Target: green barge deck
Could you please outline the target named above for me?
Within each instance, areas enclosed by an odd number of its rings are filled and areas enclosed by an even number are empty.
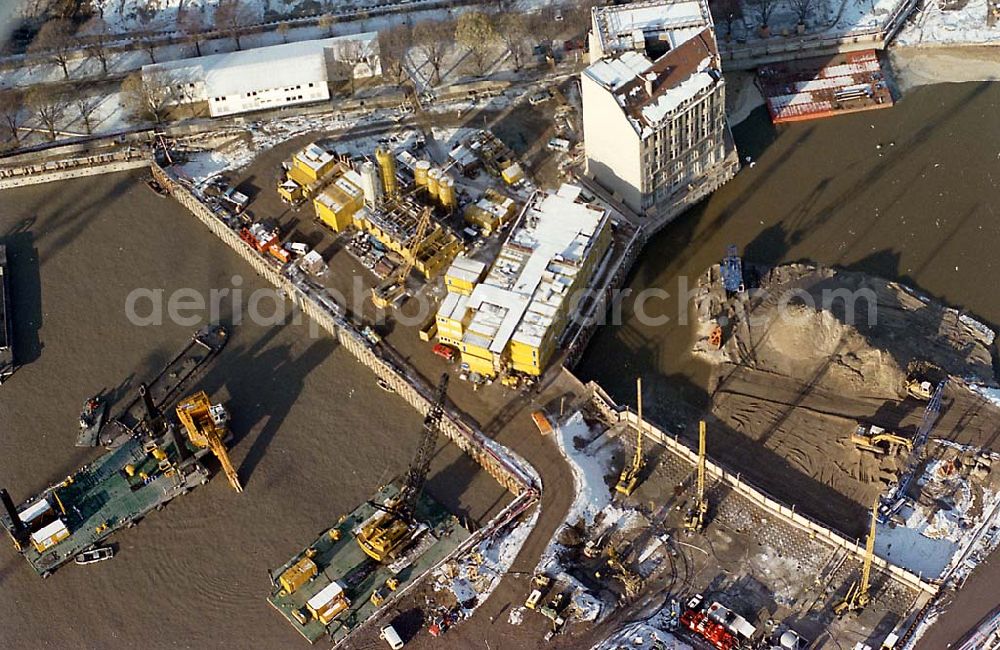
[[[298,553],[282,566],[271,572],[274,589],[266,600],[311,644],[327,635],[335,644],[341,642],[378,610],[390,602],[395,594],[390,592],[383,605],[375,606],[371,601],[371,594],[385,585],[387,579],[394,577],[399,580],[399,591],[431,569],[470,537],[470,533],[460,525],[457,519],[425,493],[418,500],[415,519],[428,527],[401,555],[395,564],[380,564],[364,553],[355,540],[355,531],[378,510],[372,503],[384,503],[399,492],[398,485],[390,484],[380,489],[371,499],[344,517],[333,527],[325,531],[309,546]],[[307,613],[306,602],[335,581],[341,584],[350,605],[327,625]],[[285,594],[276,580],[286,571],[306,556],[309,552],[319,571],[311,580],[290,594]]]
[[[13,519],[10,505],[0,516],[0,522],[15,541],[15,546],[37,573],[43,577],[122,527],[131,526],[150,511],[208,481],[209,473],[199,459],[206,451],[193,452],[186,446],[183,454],[178,451],[178,438],[169,432],[154,442],[139,436],[130,437],[115,449],[104,454],[63,481],[48,488],[16,508],[17,522]],[[11,502],[4,490],[5,506]]]

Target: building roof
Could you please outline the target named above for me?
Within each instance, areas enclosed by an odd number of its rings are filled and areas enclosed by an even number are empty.
[[[532,346],[539,346],[575,281],[608,217],[604,210],[578,201],[581,191],[578,187],[564,184],[558,192],[540,192],[533,195],[499,253],[488,275],[473,291],[467,305],[476,312],[467,329],[466,336],[499,355],[512,340]]]
[[[707,3],[703,0],[647,0],[628,4],[593,7],[592,20],[594,32],[599,40],[601,51],[606,54],[641,48],[653,43],[662,42],[673,48],[704,28],[712,26],[712,18]]]
[[[143,66],[143,72],[163,71],[179,82],[204,81],[208,97],[235,95],[279,87],[290,87],[320,81],[327,82],[327,57],[336,61],[348,43],[360,43],[362,57],[370,62],[371,74],[379,74],[377,31],[333,38],[296,42],[154,64]]]
[[[480,278],[487,265],[480,261],[474,260],[464,255],[459,255],[455,259],[445,274],[471,283],[477,282]]]
[[[586,75],[612,93],[636,130],[640,134],[650,127],[655,127],[686,101],[693,98],[721,81],[716,44],[712,28],[706,27],[688,37],[654,61],[636,51],[627,51],[597,62],[585,70]]]

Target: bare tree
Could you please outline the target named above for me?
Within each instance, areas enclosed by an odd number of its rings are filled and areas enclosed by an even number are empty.
[[[241,47],[240,37],[242,30],[253,22],[255,18],[252,11],[248,5],[244,4],[242,0],[219,0],[213,15],[214,23],[216,28],[230,35],[234,40],[239,51]]]
[[[407,72],[405,66],[405,57],[413,42],[413,31],[408,25],[402,24],[389,29],[379,32],[379,57],[383,76],[396,85],[403,83],[407,77]]]
[[[555,9],[550,6],[548,6],[535,13],[530,14],[528,20],[530,33],[536,38],[542,39],[546,44],[550,45],[552,40],[558,36],[561,30],[560,22],[555,19],[556,15]]]
[[[772,15],[777,6],[777,0],[746,0],[748,6],[752,8],[759,21],[759,27],[764,28],[769,27],[769,22]]]
[[[88,135],[93,133],[93,118],[94,114],[103,102],[105,97],[99,94],[86,94],[79,89],[76,94],[73,102],[77,112],[84,123],[86,132]]]
[[[741,0],[714,0],[711,5],[713,16],[717,16],[726,26],[726,34],[727,38],[732,37],[732,28],[737,19],[741,18],[743,14],[742,4]]]
[[[476,71],[480,74],[484,74],[488,65],[488,58],[497,39],[497,33],[492,20],[489,16],[483,13],[474,11],[461,14],[456,25],[455,38],[456,42],[468,49],[475,65]]]
[[[283,43],[288,43],[288,33],[290,30],[289,24],[282,22],[277,26],[275,30],[281,37]]]
[[[522,14],[515,12],[511,12],[500,15],[496,31],[510,55],[516,71],[520,70],[528,52],[528,43],[531,33],[528,27],[528,22]]]
[[[343,79],[349,82],[351,95],[355,92],[357,66],[361,63],[366,61],[364,46],[358,40],[350,39],[339,42],[335,48],[333,68],[333,74],[335,78]]]
[[[806,19],[810,13],[815,3],[815,0],[790,0],[790,3],[798,18],[798,24],[805,25]]]
[[[432,84],[440,83],[441,77],[441,66],[449,44],[453,36],[452,26],[448,22],[442,21],[424,21],[417,24],[413,30],[414,46],[421,53],[433,70]]]
[[[328,36],[332,36],[332,26],[336,23],[336,19],[334,15],[329,13],[325,13],[318,18],[318,25],[321,29],[325,30]]]
[[[50,61],[61,66],[66,79],[69,79],[68,64],[75,44],[73,37],[73,27],[71,21],[64,19],[58,19],[46,22],[39,31],[29,47],[29,52],[46,55]]]
[[[196,52],[199,57],[202,56],[201,48],[201,44],[206,26],[204,18],[202,14],[199,10],[188,8],[183,13],[179,13],[178,21],[180,28],[185,35],[193,41],[196,47]]]
[[[123,104],[133,116],[143,119],[150,119],[157,123],[162,122],[166,117],[174,98],[172,81],[166,73],[148,70],[144,72],[135,72],[126,77],[121,86],[121,99]]]
[[[141,45],[148,55],[151,63],[156,63],[155,55],[157,47],[155,37],[151,36],[142,40]]]
[[[66,93],[61,90],[37,86],[29,90],[25,98],[25,102],[42,124],[48,131],[50,141],[55,140],[57,125],[64,115],[68,104]]]
[[[14,89],[8,89],[0,91],[0,115],[7,130],[8,130],[16,145],[20,145],[20,129],[23,124],[24,118],[24,94],[20,90]]]
[[[108,25],[98,14],[91,18],[81,27],[79,34],[85,37],[85,49],[89,56],[99,61],[104,75],[108,75],[109,45],[111,38],[111,33]]]

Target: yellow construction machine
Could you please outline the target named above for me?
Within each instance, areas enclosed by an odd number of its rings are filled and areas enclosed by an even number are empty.
[[[908,451],[912,451],[913,445],[911,440],[889,432],[878,426],[859,423],[851,437],[851,441],[855,444],[858,449],[875,453],[895,455],[901,447]]]
[[[866,543],[866,550],[860,580],[853,582],[843,600],[839,601],[833,608],[834,614],[840,617],[849,612],[860,611],[870,603],[870,585],[871,567],[874,555],[874,548],[878,510],[881,495],[876,495],[871,513],[870,528]]]
[[[613,577],[622,583],[625,589],[626,596],[629,598],[635,598],[641,590],[643,585],[642,577],[624,565],[616,549],[609,546],[607,553],[607,568]],[[596,572],[595,577],[599,578],[603,577],[601,571]]]
[[[356,538],[357,543],[366,554],[377,561],[384,562],[393,560],[412,538],[418,525],[414,518],[416,505],[424,487],[439,433],[449,375],[443,374],[439,382],[434,401],[424,420],[422,436],[415,456],[408,469],[400,493],[388,503],[373,504],[381,511],[364,523]]]
[[[643,454],[644,422],[642,418],[642,399],[641,378],[637,378],[637,403],[638,417],[636,449],[631,464],[623,468],[616,486],[616,491],[626,496],[632,495],[639,481],[640,475],[645,466],[645,460]]]
[[[238,492],[243,492],[236,470],[231,462],[223,440],[227,434],[228,413],[221,404],[212,405],[205,391],[200,391],[180,402],[176,408],[176,413],[192,444],[201,449],[209,449],[217,458],[232,487]]]
[[[699,454],[696,479],[696,491],[695,498],[685,517],[684,526],[687,531],[694,532],[699,532],[703,529],[708,508],[708,503],[705,493],[706,440],[706,424],[703,419],[699,424]]]
[[[431,210],[428,206],[423,211],[413,236],[408,243],[404,256],[404,263],[381,283],[372,289],[372,299],[375,306],[381,309],[388,308],[405,293],[407,279],[415,264],[417,255],[429,229],[431,221]]]

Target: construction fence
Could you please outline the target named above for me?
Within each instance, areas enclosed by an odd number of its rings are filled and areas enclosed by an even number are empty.
[[[706,458],[706,473],[733,490],[763,510],[776,516],[786,523],[805,532],[811,537],[825,542],[834,548],[844,550],[854,555],[860,563],[864,560],[866,548],[857,540],[850,540],[839,533],[799,513],[795,509],[777,501],[743,479],[739,473],[735,474]],[[610,423],[625,423],[634,428],[639,429],[638,415],[615,404],[602,388],[594,382],[587,384],[592,404]],[[876,556],[872,564],[906,587],[934,596],[939,591],[938,585]],[[647,438],[659,444],[693,465],[698,464],[698,454],[679,441],[676,436],[669,435],[644,418],[642,429]]]
[[[384,342],[374,345],[346,320],[341,309],[326,296],[323,289],[314,284],[296,270],[283,272],[276,264],[253,249],[233,230],[219,219],[188,189],[174,180],[158,165],[152,164],[153,176],[169,190],[176,200],[201,221],[204,225],[252,266],[256,272],[280,290],[303,312],[329,333],[361,363],[370,369],[403,399],[424,416],[431,408],[434,390],[424,378],[411,369],[386,360],[377,350]],[[540,492],[540,480],[527,463],[512,452],[489,439],[450,409],[446,409],[441,425],[441,431],[511,493],[518,496],[526,492]]]

